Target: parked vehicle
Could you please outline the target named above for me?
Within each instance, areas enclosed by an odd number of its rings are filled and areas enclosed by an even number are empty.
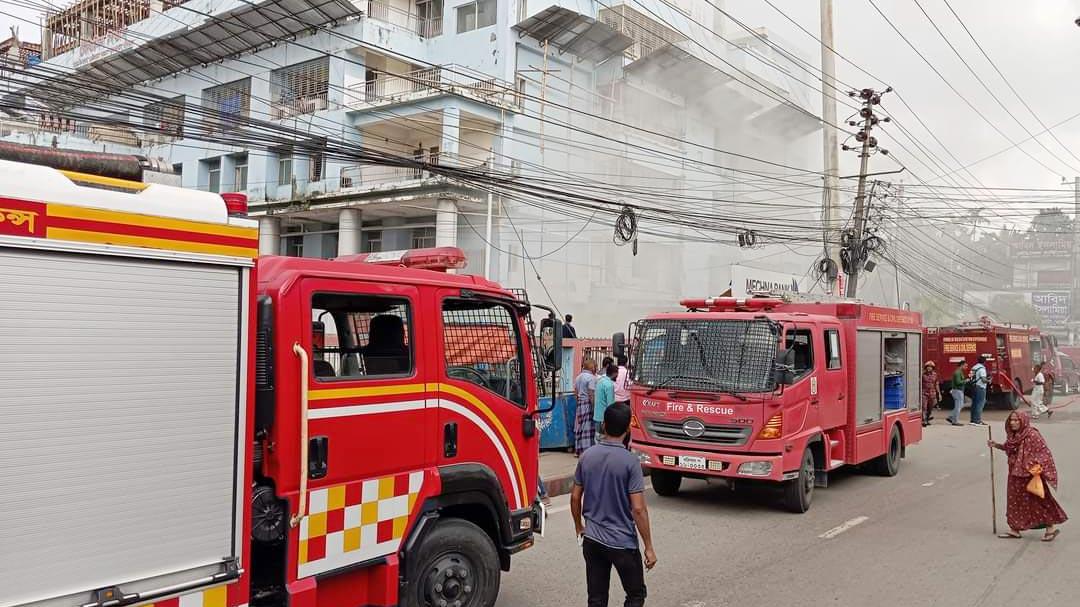
[[[1058,353],[1057,357],[1058,363],[1058,370],[1055,378],[1054,389],[1063,394],[1069,394],[1080,391],[1080,368],[1073,358],[1063,353]]]
[[[0,161],[0,337],[0,423],[6,438],[0,445],[0,513],[0,604],[7,606],[159,607],[493,605],[512,554],[529,547],[544,521],[536,499],[538,466],[537,385],[526,320],[530,306],[490,280],[440,271],[464,266],[464,254],[453,248],[364,255],[334,260],[257,256],[257,224],[243,216],[245,198],[62,172],[43,166]]]
[[[921,317],[916,313],[855,303],[801,303],[769,298],[751,299],[715,298],[683,301],[686,312],[657,314],[636,322],[631,328],[632,374],[632,445],[650,472],[654,491],[667,497],[678,493],[683,478],[722,478],[734,483],[765,482],[783,486],[785,508],[798,513],[809,509],[815,487],[827,487],[829,472],[846,465],[866,464],[884,476],[895,476],[907,447],[921,440],[920,383]],[[626,341],[618,334],[614,340],[617,346]]]
[[[1018,394],[1029,394],[1033,385],[1034,365],[1044,361],[1042,336],[1038,328],[1022,325],[996,324],[984,317],[981,321],[952,326],[926,328],[923,358],[936,363],[941,378],[943,393],[948,395],[948,385],[952,372],[961,361],[966,361],[973,366],[980,357],[987,357],[987,369],[990,382],[988,386],[988,404],[1016,410],[1021,402]],[[1053,376],[1054,368],[1048,368],[1048,372]]]

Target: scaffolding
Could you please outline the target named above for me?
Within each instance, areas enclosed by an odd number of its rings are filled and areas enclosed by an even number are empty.
[[[185,0],[81,0],[62,10],[46,12],[42,35],[42,47],[43,59],[47,60],[81,46],[99,41],[110,35],[122,33],[128,26],[148,18],[154,13],[159,13],[181,5]]]

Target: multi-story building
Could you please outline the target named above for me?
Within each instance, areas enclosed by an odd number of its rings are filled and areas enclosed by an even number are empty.
[[[817,145],[808,135],[820,128],[806,88],[767,31],[735,30],[710,3],[681,0],[195,0],[84,0],[44,19],[42,77],[24,83],[27,110],[0,122],[3,138],[33,144],[140,154],[172,164],[184,187],[248,193],[251,213],[259,217],[262,252],[324,257],[370,251],[449,245],[464,248],[475,270],[574,313],[585,333],[603,334],[656,307],[673,305],[680,296],[718,293],[727,287],[729,264],[753,262],[753,252],[739,252],[733,236],[684,222],[642,221],[637,255],[612,243],[612,213],[621,201],[687,217],[699,214],[732,222],[761,215],[760,198],[785,197],[805,206],[805,219],[815,219],[820,195],[769,192],[768,175],[785,171],[749,160],[758,156],[790,167],[807,167]],[[430,165],[462,168],[551,185],[554,192],[585,189],[613,204],[590,209],[423,169]],[[773,269],[803,272],[807,261],[770,256]],[[418,163],[372,163],[366,154],[388,154]],[[79,93],[78,81],[99,82],[106,92]]]

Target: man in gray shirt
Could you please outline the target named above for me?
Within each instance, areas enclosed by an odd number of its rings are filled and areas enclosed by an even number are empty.
[[[599,443],[582,454],[575,472],[575,482],[571,496],[571,512],[581,544],[586,565],[588,607],[607,607],[611,569],[615,567],[626,595],[624,607],[643,607],[646,596],[643,568],[651,569],[657,562],[652,543],[648,512],[643,493],[644,481],[639,460],[623,446],[622,440],[629,430],[631,411],[625,404],[613,404],[604,411],[603,434]],[[639,532],[644,546],[644,560],[638,545]]]

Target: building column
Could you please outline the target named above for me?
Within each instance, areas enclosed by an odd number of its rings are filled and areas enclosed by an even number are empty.
[[[455,202],[450,199],[439,199],[437,204],[436,217],[436,226],[435,243],[437,247],[457,247],[458,220],[458,210]]]
[[[342,208],[339,213],[339,218],[338,222],[339,226],[337,256],[340,257],[358,254],[361,252],[361,238],[362,214],[359,209],[351,208]]]
[[[272,216],[263,216],[258,218],[259,224],[259,255],[280,255],[280,218]]]

